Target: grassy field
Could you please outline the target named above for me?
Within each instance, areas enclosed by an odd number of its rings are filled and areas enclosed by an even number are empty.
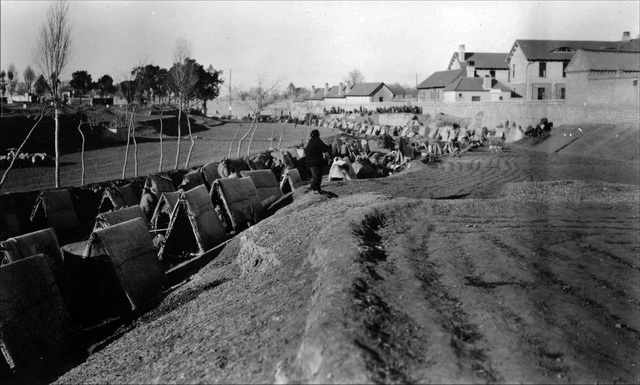
[[[239,139],[248,131],[251,123],[225,123],[202,117],[194,117],[194,123],[200,128],[194,135],[195,141],[189,167],[200,166],[208,162],[222,159],[227,156],[236,131],[238,135],[233,143],[232,158],[236,157]],[[127,145],[119,144],[85,151],[85,184],[117,179],[121,179]],[[308,126],[279,123],[259,123],[250,152],[254,153],[278,146],[278,141],[281,131],[285,129],[281,148],[301,145],[307,136]],[[54,187],[54,167],[28,168],[12,170],[2,189],[2,193],[48,189]],[[153,174],[158,172],[161,152],[159,136],[148,124],[140,133],[137,142],[138,176]],[[81,151],[77,151],[61,155],[61,183],[63,187],[79,186],[81,182]],[[176,137],[164,136],[163,141],[163,152],[162,172],[174,169],[178,141]],[[178,168],[183,169],[191,143],[188,137],[182,137]],[[134,145],[130,144],[125,178],[135,177],[134,158]],[[338,132],[321,128],[321,136],[326,137]],[[249,137],[243,142],[240,155],[246,155]]]

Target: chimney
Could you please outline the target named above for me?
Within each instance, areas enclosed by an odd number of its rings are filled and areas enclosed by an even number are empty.
[[[629,31],[625,31],[624,33],[623,31],[622,41],[625,42],[629,42],[631,40],[631,36]]]
[[[329,88],[328,85],[328,83],[325,83],[324,94],[324,96],[327,96]]]
[[[338,96],[342,96],[342,92],[343,84],[341,81],[339,84],[338,92]]]
[[[473,61],[469,61],[467,64],[466,68],[467,70],[467,75],[465,75],[469,78],[471,78],[475,77],[475,62]]]
[[[351,88],[349,81],[348,83],[347,81],[346,86],[345,96],[350,92]]]
[[[483,80],[483,89],[488,90],[492,88],[492,79],[490,75],[486,75]]]
[[[464,44],[460,44],[459,46],[458,53],[458,60],[462,63],[466,62],[465,61],[465,53],[466,53]]]
[[[311,98],[314,98],[315,96],[316,91],[315,86],[312,85],[311,88]]]

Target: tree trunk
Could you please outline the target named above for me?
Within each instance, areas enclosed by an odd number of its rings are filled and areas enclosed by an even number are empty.
[[[81,129],[82,121],[82,116],[80,116],[80,121],[78,126],[78,130],[82,138],[81,157],[81,182],[80,186],[84,186],[85,182],[85,159],[84,155],[85,149],[85,137]]]
[[[177,141],[177,148],[175,161],[174,166],[174,170],[178,170],[179,160],[180,151],[181,137],[181,120],[182,104],[180,103],[178,110],[178,129],[177,136],[178,134]]]
[[[125,153],[125,157],[123,167],[121,179],[125,179],[126,175],[126,171],[128,160],[129,147],[130,143],[131,130],[130,123],[127,123],[127,141]],[[126,116],[128,116],[128,106],[127,106],[125,111],[125,122],[127,121]]]
[[[42,111],[39,118],[34,125],[27,135],[18,149],[16,156],[17,155],[18,155],[33,132],[44,116],[44,107]],[[0,182],[0,189],[1,189],[5,182],[14,164],[17,157],[18,156],[14,157],[13,157],[11,162],[8,167],[5,171]]]
[[[285,123],[285,124],[280,135],[279,139],[278,148],[277,146],[278,151],[280,150],[282,141],[283,135],[286,129],[287,125],[287,123]]]
[[[55,187],[58,188],[60,187],[60,155],[59,132],[59,118],[58,101],[55,101],[55,109],[54,113],[55,129],[54,139],[55,151]]]
[[[188,126],[190,141],[191,142],[184,168],[187,169],[189,168],[189,164],[192,153],[195,143],[192,133],[191,124],[190,125],[189,114],[187,110],[186,115]]]
[[[238,146],[237,154],[237,158],[241,157],[240,156],[241,147],[242,143],[246,138],[251,132],[253,128],[254,123],[258,122],[257,121],[257,115],[252,122],[250,126],[250,128],[247,132],[240,140]]]
[[[237,136],[237,135],[242,127],[242,124],[240,124],[240,125],[236,131],[232,140],[230,144],[229,150],[227,158],[230,158],[233,146],[233,142],[234,142]]]
[[[160,149],[160,158],[158,172],[162,172],[163,158],[163,121],[164,105],[162,106],[160,117],[160,131],[159,135]]]
[[[250,154],[251,145],[253,141],[255,133],[257,130],[258,124],[257,120],[256,123],[251,135],[248,145],[247,152],[247,156],[251,155]]]
[[[136,130],[134,120],[135,107],[133,107],[131,115],[131,120],[132,138],[134,146],[134,177],[138,177],[138,169],[137,150],[138,152],[136,137]]]

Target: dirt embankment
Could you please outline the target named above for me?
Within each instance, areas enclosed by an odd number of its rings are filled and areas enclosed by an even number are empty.
[[[494,199],[420,200],[354,191],[334,200],[300,191],[294,204],[236,237],[213,263],[167,296],[161,307],[141,319],[130,332],[59,379],[60,383],[86,382],[276,382],[280,383],[411,382],[525,382],[552,383],[633,382],[640,374],[637,364],[640,336],[636,322],[640,313],[636,283],[640,277],[638,262],[638,187],[598,182],[540,182],[504,186]],[[608,191],[604,200],[599,192]]]
[[[554,128],[548,135],[540,139],[527,138],[514,145],[549,153],[559,153],[565,155],[572,155],[602,159],[633,161],[637,162],[640,158],[640,131],[637,126],[625,125],[602,124],[596,125],[591,124],[587,125],[565,125]]]
[[[564,143],[554,128],[553,136],[535,146],[528,141],[497,154],[475,151],[431,165],[415,161],[406,171],[388,178],[324,183],[323,188],[340,196],[332,199],[299,188],[293,204],[235,237],[215,260],[186,282],[168,291],[162,305],[136,320],[123,335],[56,380],[60,383],[108,382],[119,383],[224,382],[328,383],[365,382],[414,383],[526,382],[555,383],[637,382],[640,377],[640,333],[637,321],[640,317],[637,283],[640,279],[640,219],[640,193],[637,156],[577,157],[580,141]]]

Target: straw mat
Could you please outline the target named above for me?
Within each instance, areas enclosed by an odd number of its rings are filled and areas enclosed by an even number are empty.
[[[112,262],[117,276],[128,298],[134,310],[161,293],[164,277],[147,225],[143,219],[138,218],[109,227],[97,230],[92,235],[93,241],[99,243]]]

